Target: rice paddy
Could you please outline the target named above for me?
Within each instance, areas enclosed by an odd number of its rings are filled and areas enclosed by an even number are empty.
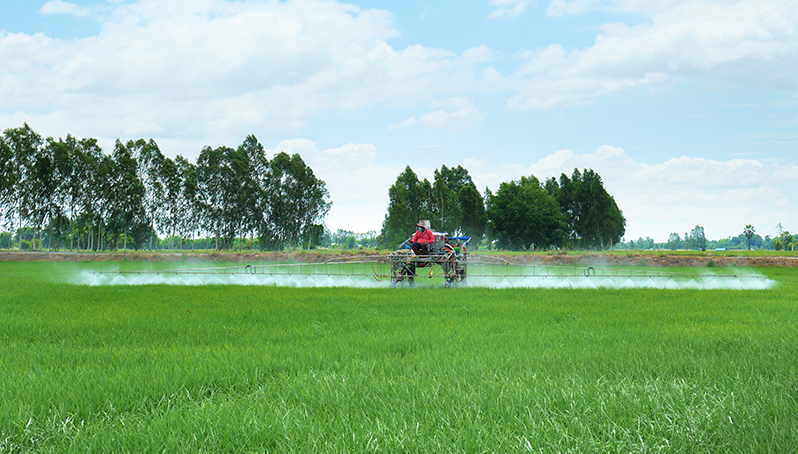
[[[798,446],[798,349],[797,271],[783,267],[755,270],[779,284],[755,291],[637,288],[471,288],[443,289],[432,286],[413,289],[301,288],[255,285],[82,285],[74,284],[73,277],[113,264],[0,263],[0,452],[127,451],[383,451],[703,451],[795,451]],[[141,269],[141,264],[125,263],[120,269]]]

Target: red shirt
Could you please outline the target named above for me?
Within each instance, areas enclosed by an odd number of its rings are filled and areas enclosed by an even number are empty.
[[[414,233],[412,240],[413,243],[430,243],[434,242],[434,236],[431,230],[425,229],[424,231],[418,230]]]

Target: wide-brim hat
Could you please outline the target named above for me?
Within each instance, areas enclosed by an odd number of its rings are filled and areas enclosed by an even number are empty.
[[[420,220],[416,225],[416,226],[425,228],[426,229],[431,229],[431,225],[429,220]]]

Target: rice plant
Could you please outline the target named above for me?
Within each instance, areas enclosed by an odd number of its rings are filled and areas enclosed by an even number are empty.
[[[762,291],[629,289],[412,289],[288,288],[256,286],[91,286],[70,284],[66,278],[90,265],[0,262],[0,451],[422,451],[795,451],[798,446],[798,314],[794,305],[798,273],[786,268],[760,269],[780,285]]]

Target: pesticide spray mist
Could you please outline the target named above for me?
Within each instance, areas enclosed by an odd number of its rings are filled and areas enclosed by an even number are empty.
[[[591,289],[664,289],[673,290],[686,289],[709,290],[717,289],[736,290],[765,290],[775,286],[776,282],[750,270],[726,270],[725,274],[702,272],[687,274],[648,271],[598,270],[591,268],[580,269],[532,266],[514,266],[510,268],[484,268],[468,276],[465,282],[454,286],[489,288],[568,288]],[[250,286],[311,287],[384,288],[390,287],[390,280],[383,276],[360,274],[307,274],[299,272],[253,274],[242,272],[206,272],[199,273],[167,271],[115,272],[99,272],[84,270],[72,279],[73,283],[93,286],[158,285],[198,286],[207,285],[243,285]],[[443,276],[437,275],[430,279],[424,274],[414,278],[419,287],[444,287]],[[399,283],[398,287],[408,287],[407,281]]]
[[[93,286],[113,285],[166,285],[189,286],[218,285],[267,286],[288,287],[341,287],[364,288],[379,288],[389,286],[384,282],[380,282],[372,278],[361,276],[283,274],[276,275],[226,274],[168,274],[146,273],[139,274],[133,273],[118,274],[110,273],[96,273],[92,271],[83,271],[74,278],[74,283]]]

